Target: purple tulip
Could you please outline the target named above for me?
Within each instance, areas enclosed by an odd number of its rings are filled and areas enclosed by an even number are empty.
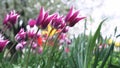
[[[55,15],[49,15],[49,13],[44,11],[44,10],[43,6],[40,10],[40,12],[36,22],[36,25],[43,29],[45,29],[47,26],[51,21]]]
[[[17,44],[15,49],[18,51],[23,49],[24,48],[22,44],[20,43]]]
[[[19,42],[24,46],[28,43],[25,41],[21,41],[23,42]]]
[[[59,44],[62,45],[65,43],[65,44],[69,45],[73,42],[67,37],[66,33],[61,33],[58,39],[59,39]]]
[[[22,27],[20,31],[19,31],[15,37],[15,39],[19,42],[25,39],[26,37],[26,33]]]
[[[4,40],[0,39],[0,51],[1,53],[4,48],[9,42],[8,40]]]
[[[17,51],[22,50],[24,48],[22,44],[20,43],[18,43],[15,48]]]
[[[38,48],[38,52],[40,55],[43,51],[43,48],[41,47]]]
[[[65,24],[63,20],[63,19],[62,15],[61,18],[57,13],[56,15],[53,19],[51,23],[52,26],[56,29],[60,29],[64,28]]]
[[[65,40],[67,45],[70,45],[72,42],[70,39],[66,38]]]
[[[31,30],[30,29],[27,33],[28,38],[33,38],[35,36],[35,32]]]
[[[44,9],[45,8],[41,7],[38,18],[37,17],[36,25],[39,26],[40,26],[41,23],[44,18],[44,12],[45,14]]]
[[[67,25],[62,31],[64,33],[68,32],[69,28]]]
[[[4,17],[3,24],[8,25],[9,19],[9,15],[8,14]]]
[[[15,49],[18,51],[23,49],[26,44],[26,43],[27,42],[23,41],[17,44]]]
[[[12,11],[4,17],[3,24],[7,26],[7,27],[11,27],[12,25],[16,24],[16,22],[18,19],[20,15],[15,12],[15,10]]]
[[[38,43],[33,42],[32,45],[32,49],[36,49],[38,45],[36,44]]]
[[[36,20],[33,19],[29,19],[28,24],[30,27],[34,27],[35,23],[36,25]]]
[[[79,13],[79,11],[73,12],[73,8],[72,6],[65,18],[65,21],[68,26],[72,27],[81,20],[85,18],[86,17],[78,17]]]
[[[28,38],[31,39],[34,37],[35,37],[35,38],[40,36],[40,34],[39,33],[35,34],[37,33],[33,30],[29,30],[27,33]]]

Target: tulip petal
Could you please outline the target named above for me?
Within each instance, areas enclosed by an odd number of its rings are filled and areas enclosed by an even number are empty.
[[[29,19],[28,23],[30,27],[34,27],[35,23],[36,25],[36,20],[32,19]]]
[[[78,16],[79,12],[80,11],[76,11],[69,19],[68,21],[71,22],[72,21]]]
[[[76,18],[68,25],[71,27],[75,25],[76,23],[85,18],[86,17],[79,17],[81,18]]]
[[[72,6],[68,13],[66,17],[65,18],[65,22],[67,22],[71,16],[73,12],[73,8]]]
[[[41,7],[38,18],[37,19],[36,25],[39,26],[44,18],[44,9],[45,8]]]

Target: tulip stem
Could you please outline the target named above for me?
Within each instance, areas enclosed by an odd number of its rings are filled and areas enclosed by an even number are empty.
[[[5,34],[5,32],[7,29],[7,27],[5,27],[1,29],[0,32],[1,34]]]
[[[39,30],[39,27],[33,38],[31,41],[29,50],[28,51],[28,55],[26,59],[26,67],[24,68],[28,68],[28,61],[30,57],[30,53],[32,45],[33,42],[36,37],[37,34]]]
[[[50,33],[49,33],[45,42],[45,45],[43,49],[46,47],[47,43],[51,33],[52,33],[53,29],[53,27],[50,31]]]
[[[17,50],[12,56],[10,62],[10,64],[13,60],[13,59],[17,53]]]
[[[57,40],[63,31],[65,27],[66,29],[66,27],[65,25],[58,35],[54,42],[54,47],[55,47]]]
[[[48,63],[47,67],[48,68],[52,65],[51,60],[53,58],[53,54],[56,46],[56,43],[59,37],[64,29],[65,27],[66,29],[66,26],[64,27],[63,28],[60,33],[59,33],[54,41],[54,44],[52,49],[48,58],[48,61],[49,65]],[[51,63],[51,64],[50,65],[50,63]]]
[[[7,57],[9,53],[15,45],[17,43],[15,42],[10,48],[6,54],[5,59]]]

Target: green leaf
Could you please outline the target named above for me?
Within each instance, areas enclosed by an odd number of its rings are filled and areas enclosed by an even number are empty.
[[[93,36],[92,41],[91,39],[88,49],[89,47],[88,51],[87,56],[88,54],[87,58],[88,56],[87,60],[88,58],[88,64],[91,64],[90,63],[91,59],[90,59],[92,55],[93,51],[93,50],[95,47],[96,41],[99,36],[100,36],[100,32],[102,24],[108,19],[104,19],[103,22],[102,20],[98,27],[94,35]],[[88,66],[89,66],[89,65],[88,65]]]
[[[2,61],[4,53],[2,51],[0,54],[0,61]]]
[[[107,61],[110,55],[114,48],[114,44],[112,44],[106,54],[104,58],[100,67],[101,68],[103,68]]]

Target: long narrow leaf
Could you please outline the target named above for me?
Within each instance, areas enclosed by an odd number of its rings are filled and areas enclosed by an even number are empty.
[[[97,39],[100,36],[100,30],[101,30],[101,27],[104,21],[105,22],[107,19],[104,19],[103,21],[101,21],[101,23],[99,25],[91,41],[90,40],[89,49],[88,49],[88,58],[87,59],[88,59],[88,64],[90,64],[90,61],[91,59],[90,58],[91,58],[93,52],[93,49],[94,49],[95,45]],[[89,65],[88,66],[89,66]]]

